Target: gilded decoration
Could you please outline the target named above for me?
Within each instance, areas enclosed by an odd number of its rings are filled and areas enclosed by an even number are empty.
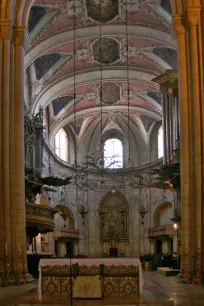
[[[114,192],[114,193],[109,192],[103,199],[100,204],[100,211],[105,209],[106,213],[105,215],[101,214],[100,215],[101,223],[100,221],[101,233],[101,240],[104,241],[109,241],[110,238],[117,238],[120,240],[127,240],[127,202],[125,198],[122,194],[118,192]]]
[[[111,20],[116,17],[119,13],[119,4],[118,0],[102,0],[104,1],[96,0],[86,0],[87,8],[87,13],[88,17],[98,22],[107,22]]]

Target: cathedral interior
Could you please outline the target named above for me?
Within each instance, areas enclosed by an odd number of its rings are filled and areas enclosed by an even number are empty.
[[[204,167],[204,0],[0,0],[0,195],[0,306],[35,305],[106,305],[199,306],[204,305],[204,190],[203,185]]]

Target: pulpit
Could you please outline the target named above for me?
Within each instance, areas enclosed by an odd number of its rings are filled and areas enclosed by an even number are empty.
[[[111,238],[109,241],[109,247],[110,257],[117,257],[118,255],[118,239],[116,238]]]

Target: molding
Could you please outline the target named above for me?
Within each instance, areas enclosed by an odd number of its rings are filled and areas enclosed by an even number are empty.
[[[30,50],[25,57],[25,69],[38,57],[42,56],[46,53],[52,48],[65,43],[73,41],[73,31],[70,30],[65,32],[55,35],[41,42]],[[146,39],[155,41],[160,42],[162,46],[166,46],[177,50],[177,42],[172,39],[171,35],[161,31],[154,29],[146,27],[129,25],[128,28],[129,37]],[[99,37],[100,29],[99,25],[94,27],[90,27],[77,29],[75,33],[76,37],[76,40],[92,38]],[[103,36],[126,36],[126,25],[102,25],[102,32]]]
[[[74,73],[69,73],[71,74],[66,75],[54,82],[53,82],[43,89],[37,97],[35,101],[32,106],[32,113],[37,113],[40,105],[44,108],[57,97],[62,95],[66,91],[73,88],[74,80]],[[75,76],[75,81],[76,87],[96,83],[97,79],[99,82],[101,77],[99,67],[92,69],[85,69],[78,72]],[[113,67],[107,66],[103,68],[103,82],[125,82],[127,79],[127,71],[126,67],[119,67],[121,66]],[[152,72],[148,71],[138,70],[138,68],[129,70],[129,78],[130,82],[136,82],[142,84],[147,84],[152,86],[156,91],[160,88],[151,80],[156,76]]]

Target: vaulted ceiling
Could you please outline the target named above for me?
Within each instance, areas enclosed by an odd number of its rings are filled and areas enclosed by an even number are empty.
[[[28,89],[26,95],[26,103],[31,112],[37,112],[40,105],[44,108],[49,121],[49,136],[54,135],[58,129],[67,125],[75,132],[73,121],[76,117],[77,124],[76,137],[82,139],[90,126],[96,127],[95,123],[100,119],[100,93],[102,90],[103,104],[103,118],[104,132],[108,125],[110,129],[117,127],[127,133],[123,126],[127,126],[128,79],[129,85],[129,94],[131,127],[139,130],[143,138],[147,140],[155,123],[161,120],[162,107],[160,90],[151,80],[161,74],[167,69],[177,69],[177,46],[171,35],[171,7],[168,0],[126,0],[76,0],[36,0],[31,10],[29,20],[29,29],[31,41],[31,45],[26,54],[25,60],[26,82]],[[74,78],[76,87],[76,113],[74,117]],[[101,66],[103,82],[101,86]],[[76,16],[74,19],[74,3]],[[100,43],[100,33],[103,35]],[[75,59],[73,51],[75,45]],[[128,41],[128,53],[126,46]],[[100,46],[102,50],[102,56],[100,52]],[[75,66],[75,78],[73,72]],[[98,9],[101,3],[101,10]],[[128,38],[126,34],[128,28]]]

